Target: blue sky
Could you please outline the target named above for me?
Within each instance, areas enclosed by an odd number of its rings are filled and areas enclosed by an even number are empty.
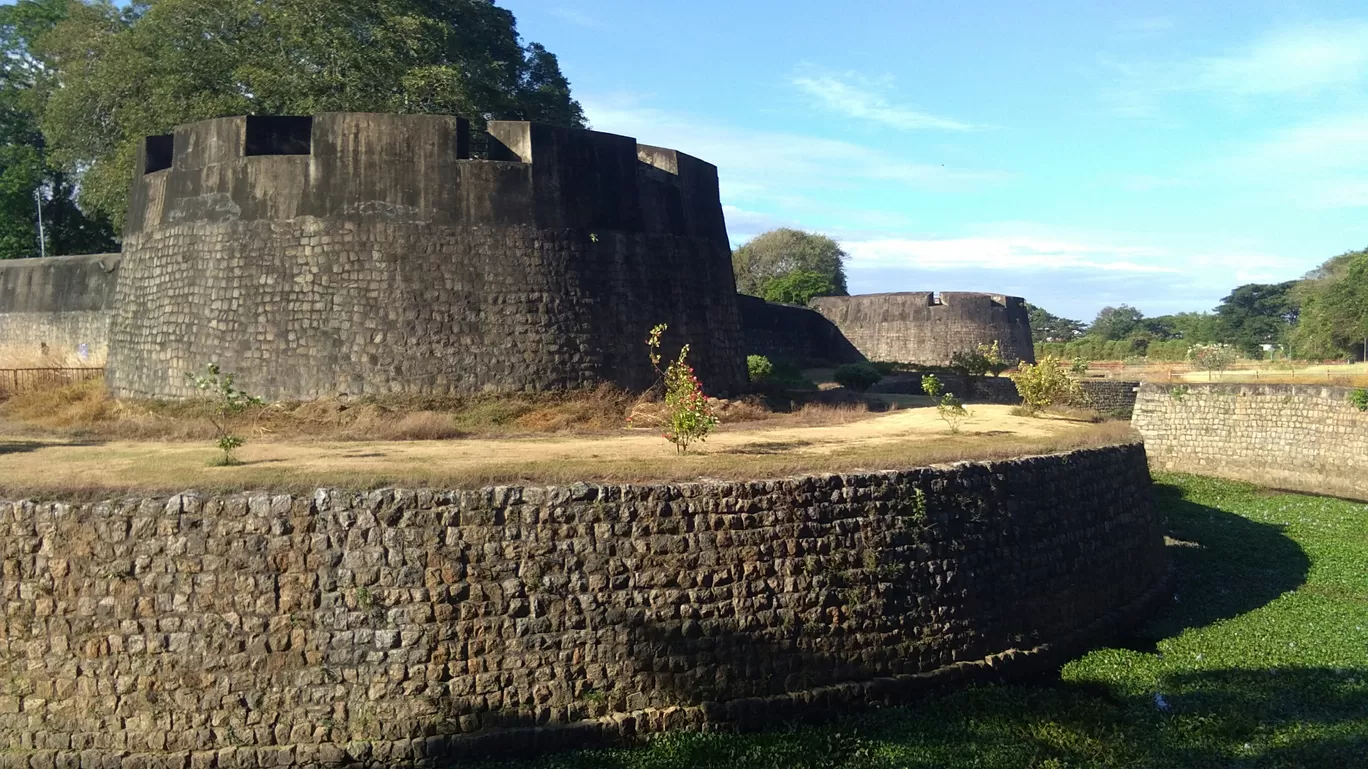
[[[691,153],[718,166],[730,236],[735,244],[774,226],[795,226],[837,237],[851,255],[848,271],[852,293],[906,290],[979,290],[1017,294],[1058,314],[1089,320],[1105,305],[1127,302],[1152,315],[1211,308],[1237,284],[1293,279],[1337,253],[1368,246],[1368,5],[1317,3],[1113,3],[741,2],[631,3],[608,0],[502,0],[518,17],[520,33],[555,52],[594,128]]]

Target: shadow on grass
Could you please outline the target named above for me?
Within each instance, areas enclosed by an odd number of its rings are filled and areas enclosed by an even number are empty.
[[[24,440],[0,440],[0,456],[14,454],[29,453],[47,448],[78,447],[102,445],[103,441],[66,441],[60,442]]]
[[[1284,535],[1280,526],[1261,523],[1186,499],[1180,487],[1157,483],[1154,488],[1156,508],[1167,517],[1168,552],[1177,576],[1175,600],[1165,605],[1155,617],[1118,645],[1138,651],[1154,652],[1154,644],[1191,628],[1199,628],[1258,609],[1305,582],[1311,563],[1298,543]]]

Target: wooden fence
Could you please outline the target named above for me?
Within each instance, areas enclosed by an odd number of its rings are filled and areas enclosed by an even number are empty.
[[[102,377],[104,373],[103,367],[84,367],[76,368],[49,367],[47,368],[20,368],[0,369],[0,399],[5,399],[19,393],[64,386],[74,383]]]

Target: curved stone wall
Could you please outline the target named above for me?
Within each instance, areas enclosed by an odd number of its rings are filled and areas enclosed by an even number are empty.
[[[851,343],[869,360],[946,366],[956,352],[976,350],[978,345],[998,342],[1003,358],[1009,361],[1035,362],[1028,315],[1023,298],[992,294],[964,292],[908,292],[813,298],[811,306],[834,323]]]
[[[41,359],[58,361],[81,366],[101,366],[106,359],[109,321],[121,259],[121,254],[97,254],[93,255],[0,260],[0,368],[34,365]]]
[[[907,701],[933,685],[1038,672],[1138,619],[1167,594],[1168,572],[1143,449],[1132,445],[997,462],[750,482],[353,493],[322,489],[310,496],[182,496],[88,504],[0,502],[0,539],[6,612],[0,620],[0,747],[27,766],[96,765],[135,755],[177,766],[258,767],[353,761],[376,766],[435,761],[476,751],[625,739],[644,732],[727,722],[744,727],[868,704]]]
[[[1151,465],[1156,469],[1218,476],[1267,486],[1368,500],[1368,415],[1349,403],[1350,389],[1325,386],[1270,384],[1148,384],[1141,385],[1132,423],[1144,439]]]
[[[118,396],[181,396],[192,394],[186,375],[216,361],[252,392],[275,400],[393,392],[462,393],[591,387],[606,381],[637,390],[655,381],[642,343],[652,325],[669,323],[666,347],[692,343],[692,361],[708,388],[725,392],[745,385],[744,353],[715,167],[672,150],[639,145],[632,138],[515,122],[491,122],[491,160],[469,160],[467,122],[455,117],[335,113],[306,118],[227,118],[182,126],[172,136],[148,138],[132,195],[110,344],[109,385]]]
[[[801,364],[816,362],[839,364],[863,362],[865,358],[827,318],[809,308],[772,302],[744,294],[738,294],[737,299],[747,354],[763,355],[774,361],[783,361]]]

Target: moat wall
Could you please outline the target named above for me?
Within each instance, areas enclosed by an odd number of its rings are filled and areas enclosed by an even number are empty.
[[[835,324],[849,341],[869,360],[946,366],[956,352],[972,352],[981,344],[998,343],[1003,358],[1011,362],[1035,360],[1028,315],[1023,298],[971,292],[909,292],[839,297],[816,297],[810,305]]]
[[[351,493],[325,489],[308,496],[181,496],[90,504],[0,502],[5,614],[0,621],[0,746],[8,766],[94,765],[129,756],[181,767],[298,766],[350,761],[380,767],[496,751],[615,741],[662,729],[742,728],[922,697],[929,687],[1037,673],[1139,620],[1169,592],[1161,522],[1152,505],[1144,449],[1133,445],[995,462],[754,482]]]
[[[0,260],[0,368],[61,364],[81,366],[101,366],[107,353],[109,324],[121,254],[96,255]]]
[[[109,385],[117,396],[182,396],[192,394],[186,375],[216,361],[250,392],[272,399],[403,392],[443,394],[592,387],[605,382],[640,390],[655,380],[643,344],[650,327],[669,323],[666,348],[692,343],[691,362],[709,388],[724,393],[745,385],[743,346],[715,166],[672,150],[640,145],[632,138],[518,122],[490,123],[491,159],[469,159],[467,123],[455,117],[334,113],[305,118],[226,118],[182,126],[170,137],[150,137],[138,162],[147,171],[134,183],[110,341]]]
[[[1349,389],[1324,386],[1267,384],[1143,384],[1137,401],[1133,423],[1144,439],[1151,466],[1157,470],[1186,472],[1230,478],[1267,486],[1368,500],[1368,415],[1348,402]]]

